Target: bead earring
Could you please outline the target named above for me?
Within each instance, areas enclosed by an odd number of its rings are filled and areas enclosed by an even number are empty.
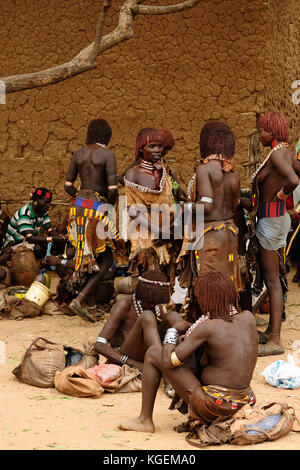
[[[275,139],[273,139],[271,145],[273,149],[277,144],[277,140]]]

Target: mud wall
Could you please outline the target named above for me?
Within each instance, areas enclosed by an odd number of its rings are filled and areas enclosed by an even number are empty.
[[[272,108],[287,113],[293,124],[293,140],[297,134],[295,108],[291,101],[291,81],[300,77],[295,68],[299,30],[289,24],[291,14],[297,18],[296,11],[297,0],[285,0],[284,5],[278,0],[263,1],[259,0],[207,0],[190,10],[170,15],[160,16],[140,15],[134,21],[134,37],[99,56],[99,68],[51,86],[9,94],[5,105],[0,105],[0,141],[1,163],[0,168],[1,200],[12,202],[3,205],[11,215],[28,196],[33,186],[42,185],[54,191],[53,218],[59,220],[71,199],[63,191],[64,178],[73,152],[84,144],[88,122],[97,117],[108,119],[114,133],[110,145],[117,157],[119,173],[133,160],[136,134],[144,126],[166,127],[172,131],[177,143],[168,157],[185,188],[193,171],[193,163],[198,154],[199,133],[204,123],[211,119],[224,120],[232,127],[236,137],[236,160],[244,185],[248,184],[249,139],[256,131],[256,115]],[[8,0],[0,5],[0,32],[2,40],[0,55],[0,76],[36,71],[68,61],[93,40],[99,5],[93,0],[68,0],[64,2],[51,0]],[[109,32],[116,26],[121,0],[113,0],[104,31]],[[274,80],[274,62],[278,72]]]
[[[299,2],[292,0],[286,0],[282,2],[279,0],[273,0],[268,3],[268,32],[265,38],[264,58],[264,79],[265,85],[263,93],[265,99],[263,108],[266,110],[278,110],[286,116],[289,122],[290,131],[289,138],[292,149],[294,147],[300,136],[300,91],[300,76],[300,59],[299,44],[300,22],[300,6]],[[297,81],[299,82],[295,84],[296,88],[292,88],[292,84]]]

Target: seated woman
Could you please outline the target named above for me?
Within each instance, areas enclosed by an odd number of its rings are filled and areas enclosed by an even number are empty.
[[[107,358],[111,362],[122,365],[125,363],[142,371],[145,353],[148,347],[155,344],[161,345],[161,339],[165,333],[167,325],[166,316],[161,307],[162,304],[168,304],[170,300],[170,284],[164,274],[159,271],[147,271],[140,277],[135,289],[133,295],[122,298],[113,306],[108,320],[100,332],[95,342],[94,349],[100,354]]]

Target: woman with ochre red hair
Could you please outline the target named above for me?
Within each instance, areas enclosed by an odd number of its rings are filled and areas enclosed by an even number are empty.
[[[285,353],[280,340],[280,336],[283,306],[283,289],[287,289],[284,283],[284,251],[287,235],[290,229],[290,217],[286,209],[286,200],[296,187],[299,180],[295,170],[296,166],[295,159],[288,147],[288,122],[282,114],[275,112],[271,112],[259,117],[258,125],[262,146],[271,148],[269,154],[251,177],[253,200],[253,206],[250,218],[250,238],[255,234],[258,241],[259,252],[263,278],[269,293],[270,307],[269,325],[264,333],[260,335],[259,356],[275,355]]]

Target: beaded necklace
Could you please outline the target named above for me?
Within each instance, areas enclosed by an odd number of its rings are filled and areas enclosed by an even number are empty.
[[[204,322],[205,321],[210,319],[210,316],[209,311],[206,315],[202,315],[196,322],[192,324],[185,334],[185,338],[188,337],[191,333],[199,324]],[[231,316],[239,313],[236,308],[232,305],[231,305],[230,309],[230,313],[229,313]]]
[[[158,190],[151,189],[147,187],[141,185],[128,180],[124,177],[124,180],[125,186],[135,189],[141,192],[148,193],[157,194],[161,194],[165,186],[167,179],[167,173],[165,168],[162,164],[161,169],[162,167],[162,176],[160,181],[159,188]]]
[[[257,175],[264,166],[266,165],[270,158],[273,152],[281,148],[287,148],[288,146],[289,145],[285,142],[284,142],[277,145],[273,148],[271,150],[265,159],[253,174],[250,179],[251,184],[253,183]]]
[[[210,154],[209,156],[203,159],[204,162],[213,160],[222,161],[228,161],[226,162],[231,161],[227,158],[226,158],[221,154]]]
[[[201,160],[206,163],[209,161],[213,160],[223,162],[221,161],[230,162],[230,160],[224,157],[220,154],[210,154],[209,156],[204,159]],[[191,199],[193,186],[196,178],[196,173],[194,173],[188,184],[187,191],[188,198]],[[199,159],[198,162],[199,164]]]
[[[187,194],[190,201],[191,199],[193,186],[195,181],[196,175],[197,174],[194,174],[188,184],[187,190]]]
[[[141,301],[136,299],[135,292],[132,296],[132,300],[134,308],[138,317],[140,316],[143,311],[142,303]],[[156,304],[155,309],[155,313],[157,321],[161,322],[162,321],[161,314],[160,306]]]
[[[143,168],[151,171],[163,169],[162,164],[163,163],[159,162],[155,163],[149,162],[145,160],[141,160],[139,166]]]

